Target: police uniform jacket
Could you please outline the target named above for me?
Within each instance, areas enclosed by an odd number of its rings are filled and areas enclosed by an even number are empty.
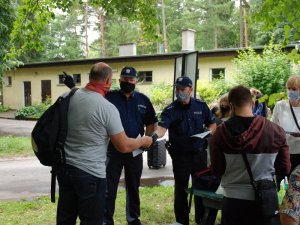
[[[204,132],[205,127],[216,122],[213,115],[205,102],[194,98],[191,98],[190,104],[186,105],[181,104],[178,100],[176,100],[164,109],[161,115],[161,119],[159,125],[169,130],[169,140],[171,145],[169,151],[170,154],[179,154],[194,153],[206,148],[206,140],[190,136]]]
[[[127,136],[131,138],[135,138],[139,135],[144,136],[144,127],[157,122],[157,118],[152,104],[147,96],[139,92],[133,92],[128,99],[121,90],[115,90],[107,93],[105,97],[110,102],[115,105],[119,112],[123,127],[125,132]],[[110,142],[108,150],[110,152],[118,153]]]

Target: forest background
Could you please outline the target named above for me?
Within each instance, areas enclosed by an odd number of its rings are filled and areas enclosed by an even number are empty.
[[[25,63],[32,62],[51,61],[118,56],[118,45],[126,43],[137,43],[137,55],[181,51],[181,30],[187,28],[194,29],[196,33],[195,50],[205,50],[223,48],[230,48],[267,45],[274,35],[274,43],[293,43],[300,39],[300,13],[296,10],[300,3],[296,0],[266,1],[254,0],[247,1],[243,0],[236,1],[226,0],[135,0],[126,1],[116,0],[112,1],[94,0],[84,2],[71,0],[46,0],[42,1],[32,0],[1,0],[0,22],[0,59],[9,67],[13,60]]]
[[[283,46],[290,43],[298,43],[300,36],[300,6],[299,0],[238,0],[234,1],[230,0],[116,0],[109,1],[103,0],[45,0],[41,1],[35,0],[0,0],[0,78],[4,71],[26,63],[109,57],[118,55],[119,44],[130,43],[137,43],[137,55],[173,52],[181,52],[181,31],[187,28],[196,30],[196,37],[195,46],[196,50],[207,50],[225,48],[252,47],[268,45],[271,52],[268,57],[271,62],[275,55],[281,55],[282,51],[273,45],[279,43]],[[289,59],[280,60],[279,69],[291,60],[295,62],[299,60],[299,52],[297,48],[289,54]],[[280,71],[285,81],[291,73],[288,68]],[[268,72],[270,80],[279,73]],[[262,58],[261,68],[265,68],[266,59]],[[214,95],[208,92],[207,96],[215,97],[221,94],[219,92]],[[243,60],[250,61],[247,57],[248,53],[244,53]],[[250,57],[256,58],[258,57],[250,52]],[[217,87],[223,87],[222,81]],[[253,75],[260,78],[260,74]],[[249,67],[247,62],[244,68]],[[258,81],[265,84],[267,81]],[[239,61],[237,65],[243,66]],[[258,65],[254,60],[253,65]],[[273,89],[268,94],[274,93]]]

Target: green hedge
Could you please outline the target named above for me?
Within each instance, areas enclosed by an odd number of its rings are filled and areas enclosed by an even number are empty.
[[[17,110],[15,116],[16,119],[36,119],[40,118],[40,117],[51,105],[51,99],[49,98],[43,103],[25,107],[22,108]]]

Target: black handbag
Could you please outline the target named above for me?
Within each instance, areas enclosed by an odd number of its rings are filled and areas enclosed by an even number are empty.
[[[213,175],[210,168],[206,168],[206,169],[199,171],[193,174],[192,184],[194,188],[203,190],[215,192],[218,188],[220,184],[220,179]]]
[[[189,211],[190,213],[191,208],[193,192],[194,189],[198,189],[208,191],[215,192],[218,188],[220,184],[220,179],[213,175],[210,167],[209,167],[207,168],[206,168],[194,173],[192,177],[192,186],[190,191],[190,195],[188,203]]]
[[[279,212],[279,208],[278,197],[275,183],[271,180],[264,179],[255,181],[252,174],[248,159],[246,154],[242,152],[242,156],[248,172],[250,178],[250,182],[254,190],[255,194],[255,203],[256,201],[258,211],[260,216],[265,217],[272,217],[276,216]]]

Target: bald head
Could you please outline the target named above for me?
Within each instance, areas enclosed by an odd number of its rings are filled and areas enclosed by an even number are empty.
[[[111,67],[108,64],[102,62],[94,64],[92,68],[91,69],[89,76],[89,80],[92,81],[105,81],[112,76],[112,71]]]

